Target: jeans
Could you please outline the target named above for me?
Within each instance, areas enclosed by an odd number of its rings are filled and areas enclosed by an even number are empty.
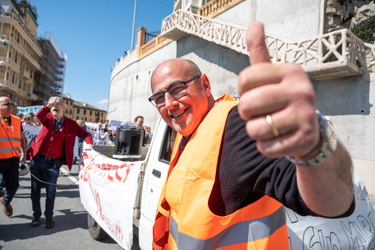
[[[42,213],[40,204],[41,188],[43,184],[45,184],[46,192],[46,201],[45,210],[44,214],[46,218],[53,218],[53,213],[54,205],[56,194],[56,186],[57,180],[59,176],[60,168],[62,164],[61,159],[52,159],[48,160],[40,155],[36,155],[33,159],[30,164],[31,180],[31,195],[33,214],[34,217],[40,218]]]
[[[3,179],[5,182],[6,191],[2,198],[4,204],[9,204],[12,200],[19,186],[19,158],[14,157],[12,158],[4,159],[0,159],[0,171],[2,174]]]
[[[78,142],[78,156],[81,157],[83,149],[83,144],[84,140],[81,141],[80,139]]]

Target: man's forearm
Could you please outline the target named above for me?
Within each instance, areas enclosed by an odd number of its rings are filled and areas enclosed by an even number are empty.
[[[21,130],[21,154],[22,154],[20,158],[20,159],[21,162],[25,162],[26,160],[26,149],[27,141],[25,136],[23,132]]]
[[[316,213],[328,217],[333,217],[341,215],[348,211],[353,201],[352,165],[351,157],[348,152],[339,141],[336,149],[332,155],[320,164],[312,167],[298,166],[297,164],[297,182],[300,193],[304,201],[309,208]]]

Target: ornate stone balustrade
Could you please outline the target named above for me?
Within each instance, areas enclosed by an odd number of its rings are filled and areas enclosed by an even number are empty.
[[[365,43],[366,49],[366,55],[367,63],[369,68],[371,67],[375,67],[375,44],[373,44]]]
[[[375,52],[374,45],[364,43],[351,32],[347,28],[329,33],[302,41],[297,42],[266,35],[266,42],[270,53],[271,59],[274,63],[289,62],[297,63],[303,67],[312,79],[325,79],[350,75],[360,75],[369,67],[374,65]],[[188,35],[194,35],[214,43],[227,47],[240,53],[247,54],[246,44],[245,40],[246,28],[205,17],[181,10],[178,10],[163,20],[161,35],[176,40]],[[368,56],[366,62],[366,52]]]
[[[162,26],[161,35],[170,38],[174,40],[178,40],[183,37],[189,35],[194,35],[223,46],[228,47],[240,53],[247,54],[245,39],[246,29],[236,25],[217,21],[213,19],[205,17],[181,10],[178,10],[166,18],[162,22]]]
[[[270,36],[266,36],[266,41],[272,62],[276,63],[291,62],[301,65],[309,74],[313,79],[325,79],[335,77],[340,77],[350,75],[358,75],[363,73],[363,70],[367,69],[366,58],[366,51],[365,44],[347,29],[337,30],[320,36],[297,42],[293,42]]]

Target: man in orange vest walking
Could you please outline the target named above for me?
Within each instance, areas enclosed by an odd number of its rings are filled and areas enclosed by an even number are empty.
[[[152,96],[148,99],[158,110],[164,121],[178,133],[176,140],[179,146],[172,154],[168,176],[162,192],[155,221],[153,249],[289,249],[287,229],[283,204],[302,215],[333,217],[350,215],[354,209],[351,159],[346,149],[335,137],[328,119],[316,111],[316,98],[311,82],[300,66],[292,64],[270,64],[262,23],[253,23],[249,28],[247,34],[247,44],[252,64],[240,73],[238,91],[242,100],[238,102],[226,94],[215,100],[212,94],[208,77],[202,73],[196,64],[186,59],[171,59],[157,66],[152,75],[151,82]]]
[[[12,200],[19,186],[19,161],[25,163],[26,159],[25,154],[25,141],[23,137],[21,122],[20,118],[14,115],[12,115],[13,103],[10,98],[3,96],[0,99],[0,171],[3,175],[6,190],[3,196],[0,200],[0,202],[3,207],[4,214],[9,217],[13,215],[13,209],[10,203]]]

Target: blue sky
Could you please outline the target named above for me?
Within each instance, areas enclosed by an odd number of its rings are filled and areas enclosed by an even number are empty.
[[[31,0],[30,4],[37,8],[38,20],[38,34],[42,35],[46,32],[51,33],[61,50],[66,53],[68,58],[65,77],[64,93],[70,94],[72,99],[90,104],[106,111],[109,91],[110,70],[125,51],[129,51],[131,47],[134,6],[135,0],[108,0],[104,1],[74,0]],[[135,27],[135,31],[140,27],[146,27],[148,32],[160,31],[162,20],[173,12],[173,0],[137,0],[137,7]],[[134,42],[137,36],[134,35]]]

